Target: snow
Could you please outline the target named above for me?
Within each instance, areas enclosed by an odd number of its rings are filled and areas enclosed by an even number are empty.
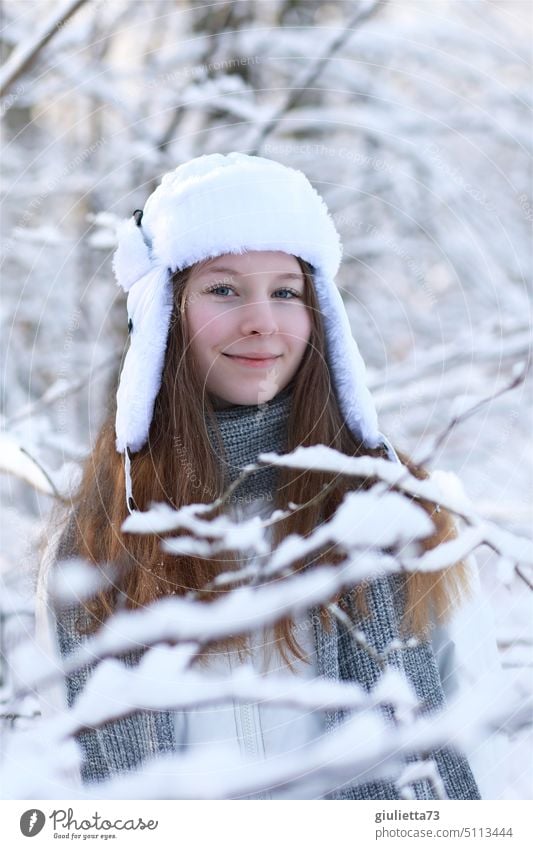
[[[58,561],[53,572],[48,581],[48,591],[50,600],[60,604],[67,604],[91,598],[99,591],[108,585],[117,571],[108,565],[101,564],[98,570],[80,558],[70,558],[65,561]]]
[[[8,473],[22,479],[36,489],[48,495],[52,495],[54,491],[53,485],[48,477],[39,467],[28,454],[25,448],[19,444],[11,437],[3,433],[0,437],[0,471],[5,474]]]

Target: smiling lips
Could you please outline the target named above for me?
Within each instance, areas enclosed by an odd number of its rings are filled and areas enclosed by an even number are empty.
[[[252,352],[245,356],[233,355],[225,353],[224,355],[230,358],[238,364],[253,368],[263,368],[271,366],[281,355],[277,355],[268,353],[262,353]]]

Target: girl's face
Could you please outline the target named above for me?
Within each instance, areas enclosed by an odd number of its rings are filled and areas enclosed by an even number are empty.
[[[211,394],[216,407],[257,404],[269,401],[288,385],[296,373],[304,355],[311,333],[310,311],[304,302],[304,276],[295,257],[284,252],[270,251],[252,251],[241,255],[227,254],[198,263],[193,267],[185,288],[183,305],[184,317],[188,329],[192,354],[206,390]]]

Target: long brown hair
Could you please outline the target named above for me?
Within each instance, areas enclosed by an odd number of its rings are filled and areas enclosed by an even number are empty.
[[[81,481],[72,499],[72,508],[59,517],[59,522],[69,523],[69,555],[78,555],[94,565],[112,563],[118,571],[113,585],[85,604],[91,623],[89,630],[96,630],[120,603],[127,608],[140,608],[163,596],[191,594],[207,603],[239,584],[214,586],[215,577],[240,561],[236,552],[226,552],[216,558],[176,555],[163,551],[159,534],[124,534],[120,528],[127,515],[123,459],[115,447],[115,408],[111,408],[83,469]],[[164,502],[175,508],[191,503],[212,503],[224,493],[222,466],[216,455],[224,450],[209,397],[203,390],[191,356],[184,313],[184,294],[191,267],[173,275],[174,299],[161,387],[157,396],[147,444],[132,457],[131,472],[135,507],[144,511],[153,502]],[[288,427],[288,452],[301,445],[324,444],[350,456],[382,456],[381,450],[372,451],[358,442],[344,424],[326,365],[324,332],[310,265],[297,258],[305,277],[305,301],[311,313],[312,331],[307,349],[295,378]],[[291,502],[302,506],[272,527],[274,547],[291,532],[308,536],[319,523],[330,519],[347,491],[371,486],[373,481],[322,472],[281,469],[275,507],[286,507]],[[464,564],[459,563],[442,571],[405,575],[406,599],[403,626],[412,633],[424,635],[433,613],[443,620],[467,585]],[[426,550],[455,536],[454,522],[445,509],[435,513],[433,504],[419,501],[434,521],[435,533],[422,543]],[[290,661],[287,651],[302,658],[291,618],[278,620],[274,629],[275,641],[286,660]],[[310,561],[294,563],[294,571],[320,563],[339,564],[345,555],[329,546]],[[238,634],[215,645],[246,652],[246,635]],[[427,473],[401,452],[400,459],[418,479],[427,478]],[[212,450],[206,431],[206,416],[220,437],[217,452]],[[360,614],[367,612],[364,592],[353,592]],[[330,629],[330,613],[325,605],[319,610],[324,626]],[[213,516],[225,511],[223,504],[213,510]],[[330,601],[342,603],[343,592]]]

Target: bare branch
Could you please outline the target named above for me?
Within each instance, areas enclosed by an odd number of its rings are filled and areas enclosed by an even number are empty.
[[[423,466],[427,464],[431,459],[434,453],[445,440],[455,427],[463,422],[479,411],[483,407],[488,403],[514,389],[525,381],[531,365],[531,360],[528,360],[519,374],[508,384],[494,393],[482,399],[458,416],[454,416],[447,426],[434,442],[432,449],[420,460],[416,462]]]
[[[8,429],[16,422],[34,415],[43,409],[54,404],[59,398],[63,399],[78,392],[85,387],[96,374],[106,368],[119,362],[120,358],[118,354],[114,353],[105,359],[95,367],[78,380],[71,383],[66,386],[63,385],[52,387],[48,390],[39,398],[24,407],[8,419],[6,423],[6,429]]]
[[[11,55],[0,73],[0,96],[4,95],[13,83],[31,64],[42,49],[53,37],[73,14],[84,4],[87,0],[66,0],[62,7],[48,18],[42,27],[36,34],[34,38],[16,48]]]
[[[20,451],[28,457],[42,473],[48,482],[55,498],[62,502],[62,503],[67,504],[68,502],[59,492],[56,487],[46,470],[38,460],[29,453],[27,449],[20,445]]]
[[[515,565],[515,571],[516,573],[526,585],[529,589],[533,591],[533,584],[523,572],[518,565]]]
[[[386,4],[388,0],[376,0],[365,5],[359,4],[355,13],[348,22],[342,32],[333,39],[325,53],[314,62],[299,81],[295,81],[287,98],[260,130],[258,137],[250,147],[249,153],[255,155],[259,154],[264,143],[268,137],[278,125],[283,116],[296,106],[305,91],[312,87],[329,61],[346,43],[353,33],[354,29],[371,17]]]

